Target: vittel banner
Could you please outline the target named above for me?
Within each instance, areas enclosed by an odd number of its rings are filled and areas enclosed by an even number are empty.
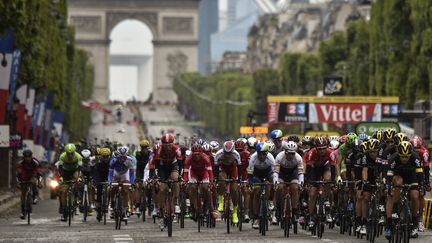
[[[304,122],[313,123],[327,123],[350,124],[355,124],[361,122],[371,122],[390,121],[397,122],[399,103],[399,98],[397,97],[353,96],[267,96],[268,108],[267,112],[269,124],[288,124]]]
[[[345,123],[354,124],[360,122],[369,121],[381,121],[381,104],[346,104],[324,103],[309,103],[309,123],[320,123],[324,122],[329,123]]]

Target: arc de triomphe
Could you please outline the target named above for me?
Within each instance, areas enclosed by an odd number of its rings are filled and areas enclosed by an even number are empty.
[[[131,19],[138,20],[147,25],[152,32],[153,36],[153,102],[174,102],[178,99],[172,89],[172,78],[178,71],[197,71],[198,20],[198,0],[69,0],[68,8],[69,22],[75,26],[76,32],[76,42],[79,47],[89,52],[91,61],[95,69],[95,78],[93,99],[104,104],[109,100],[109,57],[110,33],[115,26],[124,20]]]

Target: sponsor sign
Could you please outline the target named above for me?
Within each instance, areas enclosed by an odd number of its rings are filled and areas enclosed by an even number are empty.
[[[268,132],[268,127],[261,127],[245,126],[241,126],[240,129],[240,134],[267,134]]]
[[[297,123],[301,122],[316,123],[349,124],[355,124],[361,122],[397,121],[399,106],[398,107],[399,97],[393,97],[343,96],[326,96],[322,97],[314,96],[268,96],[268,124],[283,123]]]
[[[361,133],[365,133],[370,136],[376,131],[381,130],[385,130],[389,128],[395,129],[398,132],[400,132],[400,125],[399,127],[398,123],[390,122],[360,122],[362,123],[359,123],[355,126],[355,130],[357,134]]]
[[[343,81],[342,77],[326,77],[325,76],[323,85],[324,83],[323,91],[324,95],[343,95]]]
[[[321,123],[325,122],[328,123],[356,123],[364,121],[381,121],[381,104],[343,104],[321,103],[310,103],[309,106],[309,123]]]

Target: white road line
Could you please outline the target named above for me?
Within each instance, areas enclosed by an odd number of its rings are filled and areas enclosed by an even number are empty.
[[[134,241],[132,237],[128,234],[119,234],[117,235],[112,235],[114,242],[118,243],[125,242],[132,242]]]

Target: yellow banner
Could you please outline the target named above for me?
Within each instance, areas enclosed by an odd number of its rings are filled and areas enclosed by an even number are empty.
[[[259,127],[245,126],[241,126],[240,129],[240,134],[267,134],[268,132],[268,127]]]
[[[341,135],[337,132],[329,131],[309,131],[305,133],[305,136],[310,136],[315,137],[319,136],[324,137],[335,136],[339,136]]]
[[[274,102],[297,103],[399,103],[399,97],[388,97],[366,96],[324,96],[320,97],[316,96],[267,96],[267,102]]]

